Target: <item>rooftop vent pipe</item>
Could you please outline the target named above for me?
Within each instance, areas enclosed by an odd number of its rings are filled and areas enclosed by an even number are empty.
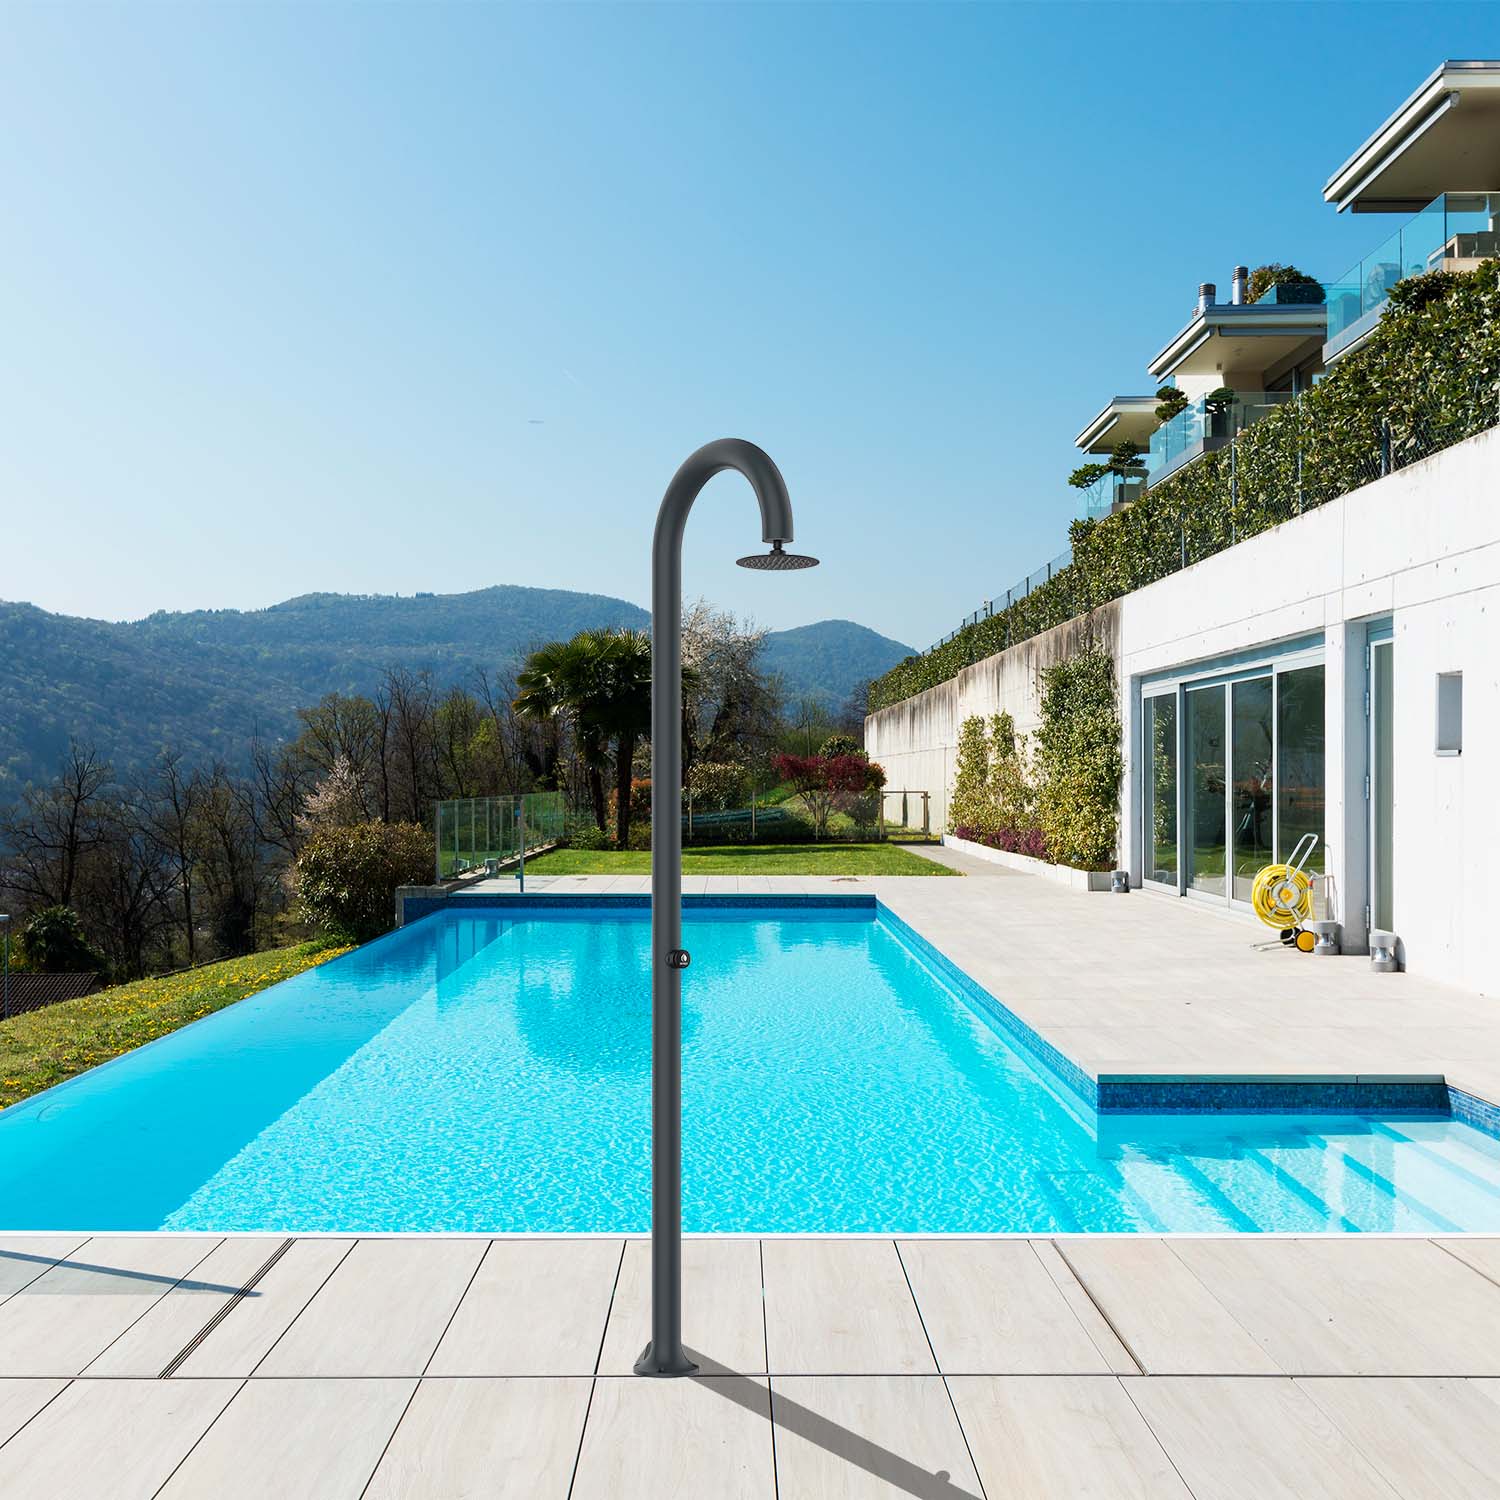
[[[1236,306],[1245,305],[1248,301],[1248,286],[1249,272],[1248,267],[1241,265],[1234,267],[1232,283],[1231,303]]]
[[[1204,313],[1215,304],[1216,288],[1215,283],[1201,283],[1199,289],[1199,293],[1196,310],[1198,314]]]

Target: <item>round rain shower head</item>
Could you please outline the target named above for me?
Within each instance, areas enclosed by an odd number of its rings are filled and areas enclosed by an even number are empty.
[[[737,559],[737,565],[748,569],[774,571],[785,571],[806,569],[818,565],[818,559],[810,556],[784,552],[782,541],[774,541],[770,553],[749,555]]]

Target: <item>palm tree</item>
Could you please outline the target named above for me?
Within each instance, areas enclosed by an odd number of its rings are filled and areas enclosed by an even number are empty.
[[[584,767],[590,802],[597,826],[603,831],[606,825],[603,771],[606,761],[606,738],[594,712],[601,689],[601,652],[597,638],[602,632],[584,631],[567,641],[550,642],[530,654],[517,677],[518,695],[513,704],[518,717],[535,721],[565,719],[573,725],[577,750]]]
[[[627,846],[631,817],[633,760],[638,741],[649,733],[651,713],[651,645],[648,633],[624,629],[616,631],[595,633],[603,638],[600,643],[603,695],[589,712],[602,732],[615,742],[616,778],[616,837],[619,848]]]

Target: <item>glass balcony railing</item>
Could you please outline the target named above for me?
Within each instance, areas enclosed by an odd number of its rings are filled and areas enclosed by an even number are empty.
[[[1255,305],[1273,304],[1278,305],[1319,305],[1325,302],[1329,289],[1315,281],[1275,284],[1266,289],[1256,300]]]
[[[1079,514],[1084,518],[1098,520],[1135,499],[1145,490],[1145,471],[1143,466],[1138,473],[1107,472],[1081,491],[1082,501]]]
[[[1329,342],[1334,343],[1359,320],[1384,305],[1393,286],[1402,279],[1440,268],[1447,259],[1500,256],[1500,194],[1444,193],[1400,227],[1327,289]]]
[[[1233,392],[1232,397],[1213,401],[1206,396],[1195,400],[1152,435],[1145,461],[1150,483],[1154,483],[1201,453],[1223,446],[1237,434],[1293,398],[1290,391]]]

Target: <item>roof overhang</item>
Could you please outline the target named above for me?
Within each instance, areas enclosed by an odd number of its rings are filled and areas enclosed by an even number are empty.
[[[1324,199],[1352,212],[1416,212],[1446,191],[1490,191],[1500,189],[1500,60],[1445,61],[1326,182]]]
[[[1158,380],[1182,374],[1209,372],[1222,368],[1242,371],[1266,371],[1291,356],[1311,341],[1320,345],[1327,335],[1326,307],[1320,304],[1216,304],[1201,312],[1148,364],[1148,372]]]
[[[1147,440],[1158,424],[1155,412],[1159,400],[1154,396],[1115,396],[1092,420],[1075,439],[1075,447],[1089,453],[1109,453],[1120,441],[1132,441],[1144,448]]]

